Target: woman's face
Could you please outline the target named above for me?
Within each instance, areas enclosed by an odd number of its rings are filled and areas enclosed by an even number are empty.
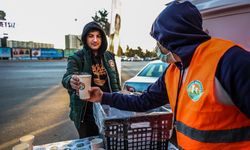
[[[92,50],[96,51],[100,48],[102,40],[100,31],[96,30],[97,31],[92,31],[87,34],[87,44]]]

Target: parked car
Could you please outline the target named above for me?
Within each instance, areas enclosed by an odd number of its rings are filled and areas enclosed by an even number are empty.
[[[126,60],[131,61],[143,61],[143,58],[142,58],[138,56],[133,56],[135,57],[128,57],[128,59]]]
[[[134,56],[134,58],[133,56],[131,61],[143,61],[143,58],[142,58],[138,56]]]
[[[144,61],[151,61],[153,59],[150,57],[146,57],[145,56]]]
[[[128,57],[126,56],[121,56],[121,61],[128,61]]]
[[[125,81],[123,85],[123,90],[126,90],[132,92],[137,92],[141,93],[147,89],[149,85],[155,82],[164,71],[167,68],[168,64],[163,62],[159,60],[153,60],[155,61],[151,61],[140,70],[138,74],[137,74],[133,77]]]

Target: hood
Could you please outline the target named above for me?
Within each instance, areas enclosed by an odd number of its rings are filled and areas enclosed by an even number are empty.
[[[188,66],[190,62],[195,49],[201,43],[211,38],[209,35],[203,31],[202,26],[202,18],[200,13],[194,5],[188,1],[182,3],[175,1],[167,6],[159,15],[155,20],[152,26],[150,34],[156,40],[163,46],[180,57],[185,68]]]
[[[99,52],[102,54],[106,51],[107,47],[107,40],[106,35],[104,31],[101,27],[97,22],[91,21],[93,22],[90,22],[84,26],[82,33],[81,39],[84,47],[86,50],[90,50],[90,48],[87,44],[86,41],[86,37],[89,32],[94,29],[97,30],[99,30],[101,33],[102,41],[101,46]]]

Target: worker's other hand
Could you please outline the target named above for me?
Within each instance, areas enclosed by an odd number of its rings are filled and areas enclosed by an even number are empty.
[[[89,100],[88,98],[87,101],[94,102],[101,102],[102,101],[103,91],[98,87],[91,87],[91,89],[89,89],[90,96]]]

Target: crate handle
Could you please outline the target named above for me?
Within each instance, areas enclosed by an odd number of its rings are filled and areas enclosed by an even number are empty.
[[[142,122],[138,123],[133,123],[129,126],[133,129],[140,128],[146,128],[150,127],[150,122]]]

